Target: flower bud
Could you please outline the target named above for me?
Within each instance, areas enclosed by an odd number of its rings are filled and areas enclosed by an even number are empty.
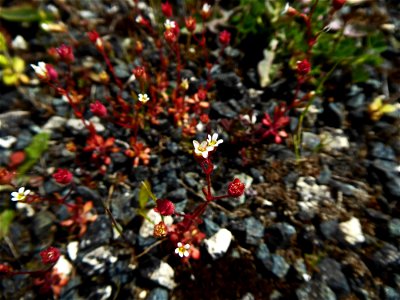
[[[158,212],[160,215],[165,216],[171,215],[174,214],[175,210],[175,206],[174,205],[170,200],[166,199],[158,199],[156,202],[156,206],[154,209],[154,211]]]
[[[346,0],[333,0],[332,3],[332,7],[336,10],[338,10],[342,8],[346,2]]]
[[[175,43],[177,40],[177,36],[174,32],[174,31],[169,29],[164,32],[164,37],[167,42],[171,44]]]
[[[0,264],[0,277],[2,274],[6,274],[11,272],[12,270],[10,266],[4,264]]]
[[[100,101],[96,100],[96,102],[91,104],[90,105],[90,109],[93,114],[101,118],[102,118],[106,117],[108,113],[106,108]]]
[[[156,238],[162,238],[166,236],[168,232],[168,229],[165,223],[161,221],[161,222],[155,225],[154,227],[153,236]]]
[[[166,18],[170,18],[171,17],[173,13],[171,4],[167,1],[166,3],[161,3],[161,9],[163,14]]]
[[[73,51],[71,46],[68,46],[64,44],[63,43],[60,47],[56,48],[56,50],[61,60],[67,63],[70,63],[74,61],[74,56]]]
[[[297,71],[298,75],[303,76],[307,75],[310,71],[311,69],[311,65],[307,59],[305,59],[301,61],[297,61]]]
[[[223,31],[219,34],[219,42],[224,46],[226,46],[230,43],[231,35],[228,31],[225,30]]]
[[[54,67],[50,64],[46,64],[47,76],[47,78],[51,81],[57,81],[58,77],[58,73]]]
[[[236,178],[229,184],[228,189],[228,195],[232,197],[238,197],[244,194],[245,186],[238,178]]]
[[[195,31],[196,27],[196,19],[190,16],[191,17],[185,18],[185,25],[188,31],[191,32]]]
[[[60,184],[67,184],[71,183],[73,178],[73,174],[69,171],[66,169],[58,169],[56,173],[54,173],[52,177],[53,177],[56,182]]]
[[[10,184],[15,174],[16,173],[12,172],[9,171],[5,168],[0,168],[0,185],[5,185]]]
[[[92,32],[88,32],[88,36],[91,41],[91,42],[95,44],[98,50],[103,50],[103,44],[102,40],[97,32],[98,31],[90,31]]]
[[[58,260],[60,256],[60,250],[54,247],[50,247],[40,252],[40,255],[44,264],[55,264]]]

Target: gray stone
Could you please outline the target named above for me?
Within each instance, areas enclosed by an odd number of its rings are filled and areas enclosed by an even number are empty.
[[[250,245],[258,245],[260,241],[263,238],[264,234],[264,227],[262,223],[257,219],[253,217],[249,217],[244,220],[245,225],[246,237],[246,243]]]
[[[388,224],[389,233],[391,237],[396,237],[394,238],[400,237],[400,219],[396,218],[391,219]]]
[[[169,299],[168,290],[167,290],[163,288],[157,287],[152,290],[146,298],[146,300],[167,300]]]
[[[297,289],[296,290],[296,295],[298,300],[335,300],[337,299],[334,292],[328,287],[325,283],[317,281],[312,281],[303,284]]]
[[[205,245],[208,252],[213,259],[216,259],[222,257],[227,251],[229,247],[232,240],[232,233],[228,230],[224,228],[218,231],[218,232],[208,239],[204,240]]]
[[[170,290],[174,289],[176,286],[174,279],[174,269],[168,264],[162,261],[152,257],[150,261],[149,259],[144,265],[140,267],[140,275],[144,278],[149,280]]]
[[[318,265],[319,272],[318,275],[319,279],[327,284],[336,294],[339,297],[346,295],[350,293],[350,287],[348,283],[346,278],[341,269],[341,265],[336,261],[330,258],[324,258]]]

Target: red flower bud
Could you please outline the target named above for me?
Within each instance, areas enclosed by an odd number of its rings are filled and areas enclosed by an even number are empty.
[[[51,81],[57,81],[58,77],[58,73],[54,67],[50,64],[46,64],[47,78]]]
[[[175,206],[174,205],[170,200],[166,199],[158,199],[156,202],[156,206],[153,210],[159,213],[163,216],[166,216],[174,214],[175,210]]]
[[[155,225],[154,227],[153,236],[157,238],[161,238],[166,236],[168,232],[168,229],[165,223],[161,221],[161,222]]]
[[[236,178],[229,184],[228,189],[228,195],[232,197],[238,197],[244,194],[245,186],[238,178]]]
[[[74,60],[74,56],[73,51],[71,46],[68,46],[64,44],[63,43],[60,47],[56,48],[56,50],[61,60],[62,60],[67,63],[73,62]]]
[[[92,43],[94,43],[99,50],[102,50],[103,48],[103,43],[97,31],[90,31],[92,32],[88,32],[88,36]]]
[[[3,185],[10,184],[15,174],[16,173],[12,172],[9,171],[5,168],[0,168],[0,185]]]
[[[167,42],[172,44],[176,42],[177,40],[177,36],[173,30],[172,30],[169,29],[164,32],[164,37]]]
[[[136,41],[135,46],[135,51],[139,56],[143,51],[143,43],[139,41]]]
[[[166,3],[161,3],[161,8],[162,12],[166,18],[170,18],[171,17],[173,13],[171,4],[167,1]]]
[[[145,71],[144,67],[140,66],[137,67],[132,71],[136,78],[141,78],[145,76],[146,74],[145,75]]]
[[[338,10],[342,8],[346,2],[346,0],[333,0],[332,3],[333,8],[336,10]]]
[[[185,25],[187,29],[189,32],[193,32],[196,28],[196,19],[190,16],[191,17],[185,18]]]
[[[11,268],[10,266],[4,264],[0,264],[0,275],[10,273],[12,269]]]
[[[12,169],[16,168],[18,166],[24,162],[26,157],[26,156],[25,152],[21,150],[22,151],[17,151],[12,153],[9,158],[9,167]]]
[[[297,63],[297,72],[300,76],[304,76],[308,74],[309,73],[311,69],[311,65],[307,59],[303,59],[305,60],[299,61]]]
[[[228,31],[225,30],[223,31],[219,34],[219,42],[224,46],[226,46],[230,43],[231,35]]]
[[[69,184],[71,181],[72,183],[73,176],[71,172],[66,169],[58,169],[57,172],[52,175],[56,182],[60,184]]]
[[[91,104],[90,105],[90,109],[93,114],[101,118],[102,118],[106,117],[108,113],[106,108],[100,101],[96,100],[96,102]]]
[[[44,264],[55,264],[58,260],[60,256],[60,250],[54,247],[50,247],[40,252],[40,255]]]

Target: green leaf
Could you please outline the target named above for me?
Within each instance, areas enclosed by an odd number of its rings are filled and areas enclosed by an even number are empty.
[[[3,7],[0,8],[0,18],[2,18],[9,21],[20,22],[32,22],[39,21],[41,18],[38,8],[32,6],[28,4],[21,4],[23,5],[19,5],[5,8]]]
[[[18,74],[17,74],[11,69],[5,69],[3,72],[3,83],[6,85],[11,86],[9,85],[14,85],[18,83]]]
[[[12,58],[12,62],[13,68],[16,73],[23,73],[25,70],[25,61],[21,58],[17,56]]]
[[[8,59],[5,55],[1,55],[0,53],[0,66],[4,68],[9,66],[10,64],[9,60]]]
[[[8,49],[7,48],[6,40],[3,34],[0,31],[0,51],[4,51]]]
[[[149,199],[150,198],[152,198],[155,202],[157,199],[153,193],[152,193],[150,184],[147,180],[142,182],[142,185],[139,192],[139,206],[140,210],[144,210],[146,206]]]
[[[8,234],[9,230],[9,228],[12,222],[15,215],[14,211],[12,210],[4,210],[0,215],[0,240],[1,240]]]
[[[40,158],[44,152],[48,149],[48,142],[50,138],[50,134],[49,134],[45,132],[41,132],[34,136],[30,145],[25,149],[26,157],[25,161],[24,162],[18,169],[18,175],[22,175],[26,173]]]

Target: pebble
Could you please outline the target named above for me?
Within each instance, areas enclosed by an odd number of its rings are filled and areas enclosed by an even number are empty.
[[[174,279],[174,269],[167,263],[162,261],[155,258],[151,258],[153,259],[147,261],[143,266],[139,267],[141,276],[152,281],[153,282],[170,290],[174,289],[176,286]]]
[[[334,292],[324,283],[319,281],[311,281],[309,282],[304,283],[297,289],[296,290],[296,295],[298,300],[335,300],[337,299]]]
[[[227,251],[231,243],[233,237],[231,232],[225,228],[221,228],[218,232],[208,239],[205,239],[204,242],[207,250],[210,255],[214,260],[223,256]]]
[[[89,251],[91,252],[84,253],[80,252],[78,255],[78,265],[82,272],[89,276],[96,275],[104,274],[108,269],[112,265],[116,263],[118,259],[116,256],[113,256],[113,252],[109,246],[102,246]]]
[[[244,220],[246,236],[246,243],[250,245],[258,245],[261,239],[263,238],[264,234],[264,227],[262,223],[257,219],[253,217],[249,217]]]
[[[5,136],[7,137],[0,138],[0,147],[7,149],[11,148],[11,147],[17,140],[17,138],[13,136]]]
[[[339,223],[339,229],[343,235],[344,240],[351,245],[356,245],[357,243],[361,243],[365,241],[365,238],[363,234],[361,224],[358,218],[352,217],[351,219],[345,222]]]
[[[150,292],[146,298],[146,300],[168,300],[169,298],[168,294],[168,290],[167,290],[163,288],[157,287],[150,291]]]

